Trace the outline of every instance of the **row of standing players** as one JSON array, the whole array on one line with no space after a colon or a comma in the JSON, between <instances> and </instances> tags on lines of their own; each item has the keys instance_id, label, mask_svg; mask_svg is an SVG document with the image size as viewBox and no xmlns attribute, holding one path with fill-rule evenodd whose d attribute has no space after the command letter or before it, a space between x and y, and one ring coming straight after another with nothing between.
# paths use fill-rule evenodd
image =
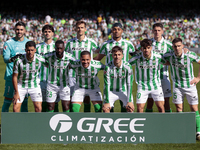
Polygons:
<instances>
[{"instance_id":1,"label":"row of standing players","mask_svg":"<svg viewBox=\"0 0 200 150\"><path fill-rule=\"evenodd\" d=\"M130 78L126 80L132 83L132 69L125 69L129 72L122 71L120 72L121 65L117 67L117 62L121 60L130 62L130 64L124 62L126 65L130 67L131 61L129 61L129 54L133 56L139 55L134 53L135 50L133 45L128 41L122 39L122 35L123 29L121 23L115 23L112 28L112 40L106 41L100 49L93 40L88 38L85 36L86 26L85 22L79 20L76 25L77 37L68 41L65 50L76 58L82 61L71 61L71 68L69 75L71 90L73 94L71 108L73 112L78 112L84 97L85 109L90 109L90 98L94 105L95 111L100 112L102 107L100 97L101 97L101 93L99 89L95 92L88 90L81 91L75 86L76 80L74 75L76 70L80 70L80 66L86 65L87 69L88 59L90 64L94 64L93 72L99 72L95 67L100 65L94 60L100 60L106 55L106 67L100 63L101 69L105 69L104 74L105 87L104 92L104 101L103 112L109 112L113 110L115 100L119 99L124 102L122 104L122 111L134 112L134 107L131 94L132 92L132 86L128 86L124 87L125 83L119 83L118 78L124 79L123 74L127 74ZM16 96L16 89L13 85L14 79L12 83L13 65L13 61L20 55L15 55L24 52L25 44L29 40L24 37L25 29L25 24L22 22L18 22L15 27L16 37L13 38L5 43L3 53L4 60L6 64L5 83L4 103L2 109L3 112L7 112L13 99L14 103L13 111L19 112L21 106L21 111L27 111L27 97L19 103L19 95ZM167 67L162 66L160 74L162 86L161 91L152 90L158 83L147 84L147 88L143 86L139 87L142 91L137 92L137 111L142 113L147 100L138 102L138 99L147 99L150 93L153 98L149 98L146 111L152 111L153 99L158 107L159 112L171 112L169 101L170 96L171 98L171 91ZM142 56L148 55L149 42L154 48L155 52L164 54L172 50L172 43L166 40L162 37L163 31L163 27L161 23L157 23L153 25L154 39L143 41L144 45L141 49L143 51ZM45 25L42 30L45 40L44 42L37 45L37 53L44 55L47 53L54 51L55 47L52 38L54 34L54 30L52 26L49 25ZM47 88L48 84L45 73L40 73L41 84L41 88L44 94L42 94L44 98L50 97L50 103L47 103L47 110L54 112L55 101L52 103L52 90L54 91L55 87ZM197 98L197 103L193 104L190 100L191 111L196 111L197 132L199 136L199 122L200 122L198 110L198 95ZM62 101L63 111L69 111L70 105L69 106L70 101ZM34 101L35 111L42 111L41 105L38 101ZM178 112L182 112L182 100L175 103ZM155 94L157 92L164 94L164 100L160 100L160 96ZM195 84L199 82L199 76L190 82ZM94 76L85 76L80 74L79 78L89 78L86 80ZM87 53L81 55L81 51L86 51L85 50L90 52L90 56ZM92 59L93 52L99 53L96 57ZM147 64L150 59L144 57L143 57ZM59 94L59 99L63 99L63 94ZM131 64L138 63L134 59ZM140 76L150 76L146 71L146 74ZM115 72L109 76L108 72ZM122 88L121 94L117 93ZM65 45L58 42L58 45ZM161 59L159 59L158 63L161 63ZM76 69L78 65L79 62L79 69ZM58 51L63 48L61 46ZM116 91L109 92L114 89ZM123 94L125 90L127 94ZM173 97L177 97L177 95L173 95ZM178 99L182 99L182 97L178 97ZM156 65L152 65L153 68ZM181 42L179 41L175 43ZM40 70L44 70L44 68ZM140 80L138 76L138 80Z\"/></svg>"}]
</instances>

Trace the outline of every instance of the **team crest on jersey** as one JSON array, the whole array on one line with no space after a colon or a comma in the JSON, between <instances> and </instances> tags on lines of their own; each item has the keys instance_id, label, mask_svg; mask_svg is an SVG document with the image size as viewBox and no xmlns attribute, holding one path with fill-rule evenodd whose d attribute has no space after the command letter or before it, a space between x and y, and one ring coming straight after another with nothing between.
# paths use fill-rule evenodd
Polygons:
<instances>
[{"instance_id":1,"label":"team crest on jersey","mask_svg":"<svg viewBox=\"0 0 200 150\"><path fill-rule=\"evenodd\" d=\"M39 66L39 63L36 63L35 66Z\"/></svg>"},{"instance_id":2,"label":"team crest on jersey","mask_svg":"<svg viewBox=\"0 0 200 150\"><path fill-rule=\"evenodd\" d=\"M154 63L156 63L156 60L151 61Z\"/></svg>"},{"instance_id":3,"label":"team crest on jersey","mask_svg":"<svg viewBox=\"0 0 200 150\"><path fill-rule=\"evenodd\" d=\"M43 56L45 54L43 52L39 54Z\"/></svg>"},{"instance_id":4,"label":"team crest on jersey","mask_svg":"<svg viewBox=\"0 0 200 150\"><path fill-rule=\"evenodd\" d=\"M187 59L184 59L184 62L187 62Z\"/></svg>"},{"instance_id":5,"label":"team crest on jersey","mask_svg":"<svg viewBox=\"0 0 200 150\"><path fill-rule=\"evenodd\" d=\"M125 47L123 44L121 47L124 51Z\"/></svg>"}]
</instances>

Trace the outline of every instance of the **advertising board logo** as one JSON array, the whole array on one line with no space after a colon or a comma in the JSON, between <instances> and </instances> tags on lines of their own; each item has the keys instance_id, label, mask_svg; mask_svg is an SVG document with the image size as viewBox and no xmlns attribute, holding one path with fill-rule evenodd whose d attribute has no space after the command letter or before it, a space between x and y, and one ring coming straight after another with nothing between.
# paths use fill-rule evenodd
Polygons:
<instances>
[{"instance_id":1,"label":"advertising board logo","mask_svg":"<svg viewBox=\"0 0 200 150\"><path fill-rule=\"evenodd\" d=\"M57 131L58 129L58 133L62 133L66 132L70 130L72 126L72 121L70 117L68 115L64 114L58 114L56 115L55 115L50 119L49 124L50 126L53 131Z\"/></svg>"}]
</instances>

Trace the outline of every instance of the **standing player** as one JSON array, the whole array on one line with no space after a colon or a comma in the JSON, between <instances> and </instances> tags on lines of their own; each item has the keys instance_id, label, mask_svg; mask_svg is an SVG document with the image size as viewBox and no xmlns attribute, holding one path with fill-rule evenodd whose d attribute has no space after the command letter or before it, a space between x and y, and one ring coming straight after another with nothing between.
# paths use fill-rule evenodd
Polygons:
<instances>
[{"instance_id":1,"label":"standing player","mask_svg":"<svg viewBox=\"0 0 200 150\"><path fill-rule=\"evenodd\" d=\"M25 46L26 47L25 52L26 50L26 54L24 54L14 62L13 71L13 77L12 79L15 93L13 97L13 111L15 112L19 112L22 103L26 94L29 94L33 102L35 108L35 112L41 112L42 108L41 106L42 102L42 95L40 85L39 86L40 81L39 74L41 66L42 64L43 66L45 62L45 58L37 54L35 54L36 52L36 46L35 42L31 41L28 41Z\"/></svg>"},{"instance_id":2,"label":"standing player","mask_svg":"<svg viewBox=\"0 0 200 150\"><path fill-rule=\"evenodd\" d=\"M183 110L183 102L185 95L187 99L190 106L191 111L195 112L196 114L196 128L197 132L196 136L197 140L200 140L200 118L198 108L198 95L196 87L196 85L200 80L200 68L199 70L198 77L194 77L193 70L193 62L200 64L200 58L197 54L193 52L189 52L185 54L183 48L184 46L181 39L180 38L176 38L172 41L174 52L172 53L167 53L163 56L168 62L169 60L170 66L171 74L173 82L173 102L176 106L177 112L182 112Z\"/></svg>"},{"instance_id":3,"label":"standing player","mask_svg":"<svg viewBox=\"0 0 200 150\"><path fill-rule=\"evenodd\" d=\"M8 112L9 110L10 104L12 103L12 99L14 94L14 90L12 81L13 69L13 64L14 60L18 58L20 55L21 54L25 53L25 45L27 41L29 41L25 36L25 31L26 33L25 27L26 27L25 23L20 21L21 22L16 23L15 28L15 32L16 36L5 42L3 51L3 55L4 61L6 64L6 70L4 78L5 80L5 87L4 98L4 102L2 108L2 112ZM28 112L27 104L28 100L28 96L26 96L22 104L21 111L24 112Z\"/></svg>"},{"instance_id":4,"label":"standing player","mask_svg":"<svg viewBox=\"0 0 200 150\"><path fill-rule=\"evenodd\" d=\"M76 26L77 37L69 40L66 45L66 52L71 53L76 59L80 59L80 55L82 51L89 51L91 54L91 58L93 58L93 51L95 51L100 48L98 47L96 42L95 41L91 39L86 37L85 33L87 29L86 28L86 23L83 21L77 21ZM74 90L74 87L76 79L76 76L74 71L72 70L70 70L70 84L71 96ZM84 100L84 112L90 112L90 100L88 96L86 96Z\"/></svg>"},{"instance_id":5,"label":"standing player","mask_svg":"<svg viewBox=\"0 0 200 150\"><path fill-rule=\"evenodd\" d=\"M44 55L51 52L55 51L55 42L53 41L54 31L54 27L48 24L42 28L42 32L44 37L44 42L40 43L36 45L37 50L36 54L37 53L41 55ZM46 92L47 84L48 72L48 68L44 66L41 66L40 75L40 84L42 92L42 100L43 98L42 107L42 112L46 112L47 111L46 100ZM58 112L58 103L55 103L55 112Z\"/></svg>"},{"instance_id":6,"label":"standing player","mask_svg":"<svg viewBox=\"0 0 200 150\"><path fill-rule=\"evenodd\" d=\"M126 108L127 112L132 112L134 111L134 107L132 93L133 77L133 73L131 65L127 62L122 60L123 56L123 50L122 48L118 46L114 46L112 49L112 55L113 61L109 62L105 68L104 75L104 100L103 111L106 112L110 112L111 108L114 107L114 102L119 99L123 102L123 106Z\"/></svg>"},{"instance_id":7,"label":"standing player","mask_svg":"<svg viewBox=\"0 0 200 150\"><path fill-rule=\"evenodd\" d=\"M68 69L69 60L75 60L71 54L63 51L65 50L64 42L60 40L57 40L55 44L55 51L46 55L45 56L47 60L48 64L48 72L47 89L46 100L47 104L48 112L54 112L55 102L59 94L59 96L62 102L63 113L64 112L69 112L70 98L69 78L68 73L69 75L69 67Z\"/></svg>"},{"instance_id":8,"label":"standing player","mask_svg":"<svg viewBox=\"0 0 200 150\"><path fill-rule=\"evenodd\" d=\"M112 35L113 35L112 39L105 42L103 44L100 50L98 55L94 58L94 60L98 60L100 61L105 55L106 57L106 61L105 63L106 65L113 60L111 50L114 46L120 46L123 50L123 60L128 62L129 60L129 54L133 54L135 50L133 44L129 41L126 40L122 38L122 35L123 31L121 23L114 23L112 27ZM123 105L120 100L121 107L121 111L124 112L127 110L125 109L124 109ZM113 111L112 109L111 111Z\"/></svg>"},{"instance_id":9,"label":"standing player","mask_svg":"<svg viewBox=\"0 0 200 150\"><path fill-rule=\"evenodd\" d=\"M160 78L160 65L161 61L163 63L162 59L162 55L159 54L152 50L152 41L148 39L145 39L140 42L142 52L138 54L136 54L131 58L129 62L131 65L135 65L135 74L137 86L137 102L136 100L137 106L137 112L143 112L143 110L149 94L152 96L155 103L158 108L158 111L163 113L165 112L164 107L164 99Z\"/></svg>"},{"instance_id":10,"label":"standing player","mask_svg":"<svg viewBox=\"0 0 200 150\"><path fill-rule=\"evenodd\" d=\"M76 83L74 88L74 92L72 98L72 112L79 112L81 105L85 96L88 95L90 98L94 106L95 112L101 112L102 108L102 95L100 91L99 84L99 80L97 76L97 75L99 71L104 69L105 66L100 62L95 60L91 60L91 55L89 51L82 51L80 55L80 60L70 62L71 66L71 68L75 71L76 75Z\"/></svg>"},{"instance_id":11,"label":"standing player","mask_svg":"<svg viewBox=\"0 0 200 150\"><path fill-rule=\"evenodd\" d=\"M154 38L150 39L152 40L152 46L154 47L153 51L158 52L156 53L164 54L173 50L172 47L172 43L169 41L163 38L163 36L162 36L164 32L162 23L155 23L153 26L153 30ZM167 65L160 64L160 73L161 83L164 95L165 102L164 106L165 108L165 112L172 112L170 106L169 100L172 95L171 94L171 86L169 78L168 67ZM148 97L146 112L151 112L153 111L152 106L153 108L153 100L150 95L149 99Z\"/></svg>"}]
</instances>

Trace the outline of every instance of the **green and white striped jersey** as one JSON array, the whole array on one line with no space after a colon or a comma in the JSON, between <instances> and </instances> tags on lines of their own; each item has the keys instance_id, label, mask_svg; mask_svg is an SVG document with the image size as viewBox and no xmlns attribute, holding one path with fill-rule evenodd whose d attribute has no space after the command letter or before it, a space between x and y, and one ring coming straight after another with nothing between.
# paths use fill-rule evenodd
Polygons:
<instances>
[{"instance_id":1,"label":"green and white striped jersey","mask_svg":"<svg viewBox=\"0 0 200 150\"><path fill-rule=\"evenodd\" d=\"M50 44L46 44L45 42L40 43L36 45L36 49L38 50L35 52L43 56L44 55L51 52L55 51L55 43L53 40ZM48 68L44 66L42 66L40 72L39 76L40 76L41 81L47 81L48 75Z\"/></svg>"},{"instance_id":2,"label":"green and white striped jersey","mask_svg":"<svg viewBox=\"0 0 200 150\"><path fill-rule=\"evenodd\" d=\"M72 54L74 58L79 59L80 59L80 53L83 51L89 51L91 54L92 59L93 57L93 51L97 50L100 47L98 47L96 42L92 39L88 38L85 35L85 38L81 41L79 41L79 39L77 37L69 40L68 41L66 45L65 51Z\"/></svg>"},{"instance_id":3,"label":"green and white striped jersey","mask_svg":"<svg viewBox=\"0 0 200 150\"><path fill-rule=\"evenodd\" d=\"M169 52L173 51L172 47L172 43L171 42L167 40L162 37L161 41L157 42L159 41L157 41L153 38L151 39L152 41L152 45L154 48L153 50L158 53L162 54L162 55L168 52ZM159 64L161 65L160 68L160 77L161 79L165 79L169 77L168 67L167 65ZM137 48L140 49L141 49L141 47Z\"/></svg>"},{"instance_id":4,"label":"green and white striped jersey","mask_svg":"<svg viewBox=\"0 0 200 150\"><path fill-rule=\"evenodd\" d=\"M78 60L80 59L80 55L82 51L89 51L91 53L91 57L93 60L93 51L98 50L96 49L100 49L99 48L97 44L93 39L89 38L88 39L85 35L85 38L81 41L79 41L79 39L77 37L69 40L68 41L66 45L65 51L72 54L74 58ZM69 73L72 73L72 77L75 77L75 72L73 71Z\"/></svg>"},{"instance_id":5,"label":"green and white striped jersey","mask_svg":"<svg viewBox=\"0 0 200 150\"><path fill-rule=\"evenodd\" d=\"M174 52L170 53L166 53L163 57L168 61L169 61L170 65L170 69L173 82L176 88L189 88L193 85L190 85L190 81L194 78L193 69L193 62L200 62L200 58L196 53L189 51L188 53L184 53L184 50L181 51L183 51L181 57L179 58L176 56Z\"/></svg>"},{"instance_id":6,"label":"green and white striped jersey","mask_svg":"<svg viewBox=\"0 0 200 150\"><path fill-rule=\"evenodd\" d=\"M26 54L24 54L14 62L13 73L18 73L18 84L21 84L23 88L35 88L39 86L40 80L39 75L41 66L46 64L44 63L46 62L44 57L38 54L35 54L32 62L29 62L26 57Z\"/></svg>"},{"instance_id":7,"label":"green and white striped jersey","mask_svg":"<svg viewBox=\"0 0 200 150\"><path fill-rule=\"evenodd\" d=\"M117 41L116 41L113 39L107 41L103 43L102 47L101 48L99 53L102 54L106 55L106 59L105 64L107 64L113 60L111 51L114 46L120 46L123 50L123 56L124 54L123 60L125 61L129 61L129 54L134 52L135 50L135 49L132 43L129 41L121 38L121 40Z\"/></svg>"},{"instance_id":8,"label":"green and white striped jersey","mask_svg":"<svg viewBox=\"0 0 200 150\"><path fill-rule=\"evenodd\" d=\"M65 52L63 53L63 57L64 58L60 59L56 56L56 52L54 50L54 52L46 54L45 57L48 63L48 77L47 82L51 84L53 84L58 86L67 87L65 86L69 85L69 68L68 64L70 63L70 60L74 60L75 62L75 58L72 55L72 54Z\"/></svg>"},{"instance_id":9,"label":"green and white striped jersey","mask_svg":"<svg viewBox=\"0 0 200 150\"><path fill-rule=\"evenodd\" d=\"M113 61L110 61L105 68L104 73L104 99L108 104L109 100L109 93L110 91L121 92L127 92L127 102L131 102L132 91L133 79L133 74L132 67L128 62L124 61L122 61L120 68L118 68L115 66Z\"/></svg>"},{"instance_id":10,"label":"green and white striped jersey","mask_svg":"<svg viewBox=\"0 0 200 150\"><path fill-rule=\"evenodd\" d=\"M104 70L105 66L99 61L93 60L91 60L90 64L87 69L83 67L81 61L79 60L75 61L70 61L70 67L75 71L76 75L76 82L75 89L77 86L77 88L94 89L99 86L99 80L97 76L97 75L100 70Z\"/></svg>"},{"instance_id":11,"label":"green and white striped jersey","mask_svg":"<svg viewBox=\"0 0 200 150\"><path fill-rule=\"evenodd\" d=\"M136 82L139 88L145 91L149 91L158 89L159 86L161 86L160 75L160 63L165 63L165 60L163 60L162 55L158 53L157 53L152 50L151 53L151 58L149 59L147 59L144 57L142 52L139 53L134 55L130 60L129 62L131 65L135 65L135 74Z\"/></svg>"}]
</instances>

